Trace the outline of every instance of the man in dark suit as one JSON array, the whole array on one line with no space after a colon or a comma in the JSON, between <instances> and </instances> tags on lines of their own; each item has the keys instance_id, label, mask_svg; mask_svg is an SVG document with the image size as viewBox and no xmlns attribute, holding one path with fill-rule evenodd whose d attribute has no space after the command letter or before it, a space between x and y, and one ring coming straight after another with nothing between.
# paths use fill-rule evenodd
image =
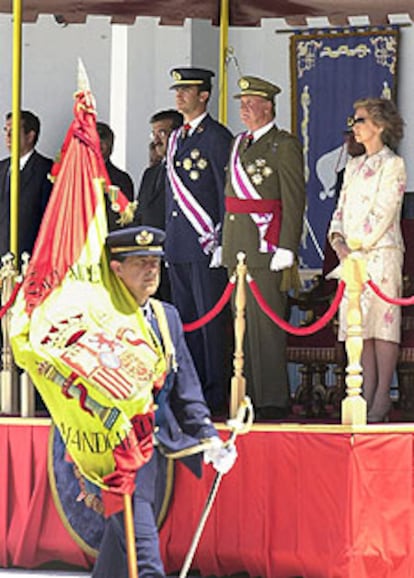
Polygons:
<instances>
[{"instance_id":1,"label":"man in dark suit","mask_svg":"<svg viewBox=\"0 0 414 578\"><path fill-rule=\"evenodd\" d=\"M20 153L20 190L18 220L18 250L20 255L24 252L32 253L33 248L44 212L52 188L52 184L48 177L53 161L37 152L35 148L40 132L40 122L37 116L24 109L21 113ZM0 161L0 256L10 251L10 156ZM7 113L4 130L6 146L11 151L12 114Z\"/></svg>"},{"instance_id":2,"label":"man in dark suit","mask_svg":"<svg viewBox=\"0 0 414 578\"><path fill-rule=\"evenodd\" d=\"M183 122L183 115L174 109L158 111L150 118L152 143L159 161L146 169L143 174L138 194L138 206L136 216L136 222L139 224L147 225L163 229L165 226L165 194L166 168L165 161L168 139L172 131L180 127ZM161 281L157 292L156 297L165 301L171 301L171 292L167 268L166 270L164 262L161 266Z\"/></svg>"},{"instance_id":3,"label":"man in dark suit","mask_svg":"<svg viewBox=\"0 0 414 578\"><path fill-rule=\"evenodd\" d=\"M175 306L151 298L159 285L160 259L163 254L164 232L156 228L140 226L112 232L107 239L111 270L120 278L134 298L154 332L153 338L161 341L165 355L170 351L172 358L169 362L170 371L164 384L155 398L158 408L155 415L156 426L154 433L156 440L154 452L150 461L138 470L134 498L134 509L138 572L140 578L166 578L160 554L155 512L155 504L163 498L157 494L157 480L166 465L164 453L180 451L195 445L201 441L209 440L209 446L204 452L204 461L212 464L216 471L227 473L233 465L237 455L234 445L224 447L210 418L210 413L203 397L200 383L184 338L181 320ZM98 559L92 573L92 578L128 578L123 516L121 512L107 519ZM201 477L201 458L199 453L186 458L185 463L197 476Z\"/></svg>"},{"instance_id":4,"label":"man in dark suit","mask_svg":"<svg viewBox=\"0 0 414 578\"><path fill-rule=\"evenodd\" d=\"M100 140L101 151L111 184L119 188L131 203L134 201L134 188L133 181L129 174L115 166L110 159L113 150L114 138L114 134L109 125L103 122L96 122L97 130ZM105 196L106 207L107 211L108 227L109 231L115 230L120 227L119 221L119 212L112 209L112 203L116 203L116 193L115 198L111 199L111 192Z\"/></svg>"},{"instance_id":5,"label":"man in dark suit","mask_svg":"<svg viewBox=\"0 0 414 578\"><path fill-rule=\"evenodd\" d=\"M226 271L220 266L221 230L224 212L224 196L225 168L228 161L232 137L231 133L207 113L207 105L212 89L211 80L215 73L208 70L196 68L177 68L171 71L177 109L183 114L185 123L182 129L173 132L170 136L167 153L166 236L166 260L168 264L173 302L177 307L184 322L195 321L212 309L223 293L227 282ZM224 311L212 321L198 330L187 334L186 338L200 378L207 403L214 412L220 412L226 401L228 364L226 357L230 350L226 341L228 337L228 311Z\"/></svg>"},{"instance_id":6,"label":"man in dark suit","mask_svg":"<svg viewBox=\"0 0 414 578\"><path fill-rule=\"evenodd\" d=\"M18 250L17 261L23 252L32 253L35 242L52 187L52 183L48 176L53 164L52 159L46 158L35 150L40 132L40 119L30 111L22 110L20 124L20 187L18 217ZM10 174L11 158L8 157L0 161L0 256L10 251ZM6 116L4 131L6 147L11 151L12 115L10 111ZM45 406L40 396L36 390L35 395L35 405L37 410L44 410ZM3 334L0 333L0 346L3 347Z\"/></svg>"},{"instance_id":7,"label":"man in dark suit","mask_svg":"<svg viewBox=\"0 0 414 578\"><path fill-rule=\"evenodd\" d=\"M269 305L283 319L287 311L287 293L297 279L296 257L300 240L306 198L301 145L294 136L276 127L274 98L281 90L276 85L256 77L246 76L239 79L240 118L249 130L236 137L231 156L226 187L226 210L223 235L223 262L231 273L235 267L237 254L241 251L245 253L248 270L257 283L262 294ZM261 311L250 291L247 292L245 352L247 389L256 408L256 414L259 419L280 418L287 415L290 403L290 394L287 371L286 354L286 334Z\"/></svg>"}]
</instances>

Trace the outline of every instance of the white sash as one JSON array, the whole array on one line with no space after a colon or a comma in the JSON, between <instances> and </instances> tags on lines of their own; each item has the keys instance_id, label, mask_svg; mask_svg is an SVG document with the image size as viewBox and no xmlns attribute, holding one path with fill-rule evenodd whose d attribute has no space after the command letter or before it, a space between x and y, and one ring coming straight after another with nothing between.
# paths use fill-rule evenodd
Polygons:
<instances>
[{"instance_id":1,"label":"white sash","mask_svg":"<svg viewBox=\"0 0 414 578\"><path fill-rule=\"evenodd\" d=\"M231 155L230 163L231 171L231 181L233 189L237 197L244 200L263 200L251 182L241 162L238 150L241 142L245 137L247 132L237 135ZM273 217L273 213L250 213L250 216L258 228L260 241L259 252L264 253L274 252L278 248L264 239L270 223Z\"/></svg>"},{"instance_id":2,"label":"white sash","mask_svg":"<svg viewBox=\"0 0 414 578\"><path fill-rule=\"evenodd\" d=\"M167 173L173 194L180 208L199 236L199 241L205 254L213 253L218 244L218 236L221 225L219 222L215 228L211 218L201 205L196 200L189 189L184 184L176 172L174 165L174 158L177 148L177 142L181 129L176 129L171 135L168 143L167 156Z\"/></svg>"}]
</instances>

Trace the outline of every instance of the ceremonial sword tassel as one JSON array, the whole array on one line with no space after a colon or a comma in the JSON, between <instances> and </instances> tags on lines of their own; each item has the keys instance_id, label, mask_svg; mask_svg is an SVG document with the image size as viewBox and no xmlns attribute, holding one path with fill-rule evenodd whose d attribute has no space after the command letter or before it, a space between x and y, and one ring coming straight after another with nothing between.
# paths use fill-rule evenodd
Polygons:
<instances>
[{"instance_id":1,"label":"ceremonial sword tassel","mask_svg":"<svg viewBox=\"0 0 414 578\"><path fill-rule=\"evenodd\" d=\"M208 517L215 499L223 476L223 472L217 472L214 479L209 493L203 509L201 517L182 567L179 578L186 578L192 562ZM232 432L226 444L227 445L233 444L238 434L245 434L250 431L254 417L253 407L250 398L246 396L242 401L237 412L236 417L226 423L231 427Z\"/></svg>"}]
</instances>

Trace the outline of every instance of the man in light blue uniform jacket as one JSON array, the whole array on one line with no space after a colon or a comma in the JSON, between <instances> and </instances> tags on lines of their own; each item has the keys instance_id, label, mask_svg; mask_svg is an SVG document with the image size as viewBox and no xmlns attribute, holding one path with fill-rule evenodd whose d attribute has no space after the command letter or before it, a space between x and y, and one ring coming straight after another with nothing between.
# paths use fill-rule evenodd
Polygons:
<instances>
[{"instance_id":1,"label":"man in light blue uniform jacket","mask_svg":"<svg viewBox=\"0 0 414 578\"><path fill-rule=\"evenodd\" d=\"M184 338L181 319L174 305L161 302L170 334L165 335L165 325L158 309L161 303L150 299L159 285L160 261L163 251L164 232L156 228L140 226L112 232L107 236L107 245L110 256L110 267L124 283L136 300L138 306L142 307L146 318L163 345L170 341L174 350L171 368L165 383L155 398L158 408L156 412L155 449L151 460L137 471L136 490L133 498L138 569L139 578L165 578L165 573L160 554L155 510L157 502L162 499L157 490L159 480L164 474L167 459L161 454L182 450L195 445L202 440L211 439L211 448L204 451L204 462L211 462L216 470L225 473L231 468L236 458L236 451L234 445L224 447L210 418L210 412L205 402L197 374ZM128 573L124 532L123 513L112 516L107 520L98 558L92 574L93 578L128 578ZM185 463L197 476L201 476L202 455L198 454L185 458Z\"/></svg>"}]
</instances>

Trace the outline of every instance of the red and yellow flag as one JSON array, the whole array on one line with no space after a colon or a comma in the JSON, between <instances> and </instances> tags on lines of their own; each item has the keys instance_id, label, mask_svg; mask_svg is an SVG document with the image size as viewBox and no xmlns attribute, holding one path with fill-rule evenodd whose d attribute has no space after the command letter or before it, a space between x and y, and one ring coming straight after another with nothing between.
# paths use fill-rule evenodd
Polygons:
<instances>
[{"instance_id":1,"label":"red and yellow flag","mask_svg":"<svg viewBox=\"0 0 414 578\"><path fill-rule=\"evenodd\" d=\"M133 485L124 485L123 472L133 472L150 457L151 449L151 419L141 420L140 416L151 416L153 400L152 389L164 380L165 362L157 340L153 338L136 303L125 287L110 270L105 250L107 227L103 190L107 177L96 128L96 111L93 97L84 76L83 84L75 95L74 118L65 141L51 197L46 210L26 276L13 308L11 328L11 342L16 362L30 374L65 442L68 452L86 478L101 487L118 486L115 491L132 491Z\"/></svg>"}]
</instances>

